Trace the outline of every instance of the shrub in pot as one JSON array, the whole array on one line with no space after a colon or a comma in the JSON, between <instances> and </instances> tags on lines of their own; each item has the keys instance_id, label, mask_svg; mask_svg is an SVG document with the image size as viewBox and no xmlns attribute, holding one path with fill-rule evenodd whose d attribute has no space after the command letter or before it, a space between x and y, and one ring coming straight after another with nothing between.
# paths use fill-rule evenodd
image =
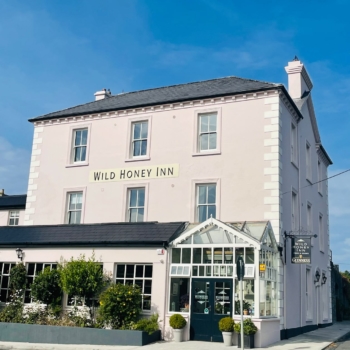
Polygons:
<instances>
[{"instance_id":1,"label":"shrub in pot","mask_svg":"<svg viewBox=\"0 0 350 350\"><path fill-rule=\"evenodd\" d=\"M251 349L254 348L254 336L258 329L250 318L246 318L243 322L244 344L245 348ZM237 322L234 326L234 331L240 334L241 330L241 324ZM241 348L241 338L242 337L238 336L238 348Z\"/></svg>"},{"instance_id":2,"label":"shrub in pot","mask_svg":"<svg viewBox=\"0 0 350 350\"><path fill-rule=\"evenodd\" d=\"M232 337L234 329L234 320L230 317L225 317L219 320L219 330L221 331L223 335L224 345L227 346L231 346L232 344Z\"/></svg>"},{"instance_id":3,"label":"shrub in pot","mask_svg":"<svg viewBox=\"0 0 350 350\"><path fill-rule=\"evenodd\" d=\"M174 341L177 342L182 342L183 336L183 329L186 325L187 322L181 314L174 314L170 317L169 322L170 325L173 329L174 337Z\"/></svg>"}]
</instances>

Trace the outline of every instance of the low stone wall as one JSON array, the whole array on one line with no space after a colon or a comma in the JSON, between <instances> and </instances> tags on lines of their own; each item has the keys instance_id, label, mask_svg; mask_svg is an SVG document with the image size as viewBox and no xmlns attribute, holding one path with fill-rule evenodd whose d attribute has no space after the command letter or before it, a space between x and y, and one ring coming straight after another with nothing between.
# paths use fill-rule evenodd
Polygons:
<instances>
[{"instance_id":1,"label":"low stone wall","mask_svg":"<svg viewBox=\"0 0 350 350\"><path fill-rule=\"evenodd\" d=\"M150 335L146 332L129 330L111 330L88 328L35 325L8 323L0 323L0 341L22 342L33 343L64 344L119 345L127 345L142 346L160 340L160 331L157 331Z\"/></svg>"}]
</instances>

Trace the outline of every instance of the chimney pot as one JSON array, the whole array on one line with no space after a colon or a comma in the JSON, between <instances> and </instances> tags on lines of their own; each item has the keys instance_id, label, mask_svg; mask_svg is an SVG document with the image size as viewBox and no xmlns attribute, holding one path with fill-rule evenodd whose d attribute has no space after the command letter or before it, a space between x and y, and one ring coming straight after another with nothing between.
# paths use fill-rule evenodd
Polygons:
<instances>
[{"instance_id":1,"label":"chimney pot","mask_svg":"<svg viewBox=\"0 0 350 350\"><path fill-rule=\"evenodd\" d=\"M95 101L101 100L107 98L111 97L111 92L108 88L108 90L104 88L104 89L101 90L96 92L94 95L95 97Z\"/></svg>"}]
</instances>

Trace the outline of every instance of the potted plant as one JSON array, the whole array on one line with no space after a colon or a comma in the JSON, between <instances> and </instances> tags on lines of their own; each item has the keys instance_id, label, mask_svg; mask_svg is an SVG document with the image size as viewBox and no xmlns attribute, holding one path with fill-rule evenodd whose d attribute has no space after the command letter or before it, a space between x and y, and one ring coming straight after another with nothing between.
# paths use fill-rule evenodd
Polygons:
<instances>
[{"instance_id":1,"label":"potted plant","mask_svg":"<svg viewBox=\"0 0 350 350\"><path fill-rule=\"evenodd\" d=\"M223 317L225 318L221 318L219 322L219 329L222 333L225 347L226 346L231 346L232 344L232 339L234 327L234 320L230 317Z\"/></svg>"},{"instance_id":2,"label":"potted plant","mask_svg":"<svg viewBox=\"0 0 350 350\"><path fill-rule=\"evenodd\" d=\"M244 315L248 315L249 314L249 310L251 306L251 304L247 301L243 300L243 313ZM236 300L235 305L235 314L240 314L240 301L238 300Z\"/></svg>"},{"instance_id":3,"label":"potted plant","mask_svg":"<svg viewBox=\"0 0 350 350\"><path fill-rule=\"evenodd\" d=\"M254 336L258 329L257 328L250 318L248 318L243 321L244 342L244 344L245 348L252 349L254 348ZM237 322L234 326L234 331L240 334L241 330L241 324ZM242 337L238 336L238 348L241 348L241 338Z\"/></svg>"},{"instance_id":4,"label":"potted plant","mask_svg":"<svg viewBox=\"0 0 350 350\"><path fill-rule=\"evenodd\" d=\"M170 317L169 322L170 326L173 328L174 340L176 342L182 342L183 336L183 329L186 325L187 322L186 321L184 317L180 314L174 314Z\"/></svg>"}]
</instances>

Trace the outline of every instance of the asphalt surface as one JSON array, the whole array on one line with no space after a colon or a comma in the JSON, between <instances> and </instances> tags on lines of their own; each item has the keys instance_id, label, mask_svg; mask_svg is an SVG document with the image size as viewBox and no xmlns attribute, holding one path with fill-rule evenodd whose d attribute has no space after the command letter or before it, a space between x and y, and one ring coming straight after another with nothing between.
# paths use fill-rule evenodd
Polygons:
<instances>
[{"instance_id":1,"label":"asphalt surface","mask_svg":"<svg viewBox=\"0 0 350 350\"><path fill-rule=\"evenodd\" d=\"M350 350L350 333L349 333L344 337L340 339L340 340L329 345L325 350Z\"/></svg>"}]
</instances>

